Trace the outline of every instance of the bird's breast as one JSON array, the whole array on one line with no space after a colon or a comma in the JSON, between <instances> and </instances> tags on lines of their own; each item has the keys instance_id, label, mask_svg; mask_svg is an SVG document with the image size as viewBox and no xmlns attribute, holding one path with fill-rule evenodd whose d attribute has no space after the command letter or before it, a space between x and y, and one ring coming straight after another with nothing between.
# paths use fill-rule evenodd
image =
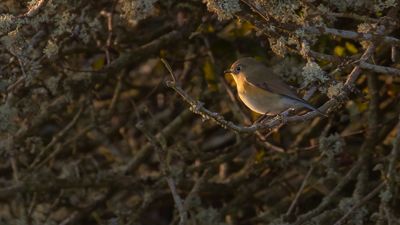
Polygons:
<instances>
[{"instance_id":1,"label":"bird's breast","mask_svg":"<svg viewBox=\"0 0 400 225\"><path fill-rule=\"evenodd\" d=\"M277 114L288 108L287 107L286 98L279 95L257 87L247 83L248 82L241 82L242 85L237 87L238 93L241 100L245 105L253 111L262 114Z\"/></svg>"}]
</instances>

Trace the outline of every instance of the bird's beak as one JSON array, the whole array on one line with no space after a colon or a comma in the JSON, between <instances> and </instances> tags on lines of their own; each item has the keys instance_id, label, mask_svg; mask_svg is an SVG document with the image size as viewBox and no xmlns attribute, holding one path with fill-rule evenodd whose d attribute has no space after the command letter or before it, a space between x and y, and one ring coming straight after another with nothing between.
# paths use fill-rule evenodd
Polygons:
<instances>
[{"instance_id":1,"label":"bird's beak","mask_svg":"<svg viewBox=\"0 0 400 225\"><path fill-rule=\"evenodd\" d=\"M225 69L224 74L232 74L234 72L231 70L226 70Z\"/></svg>"}]
</instances>

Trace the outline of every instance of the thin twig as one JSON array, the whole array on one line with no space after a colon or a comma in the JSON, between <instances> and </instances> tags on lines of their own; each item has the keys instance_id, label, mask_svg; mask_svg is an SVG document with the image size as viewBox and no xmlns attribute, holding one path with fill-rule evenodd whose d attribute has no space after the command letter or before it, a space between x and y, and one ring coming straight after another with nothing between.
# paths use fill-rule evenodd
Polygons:
<instances>
[{"instance_id":1,"label":"thin twig","mask_svg":"<svg viewBox=\"0 0 400 225\"><path fill-rule=\"evenodd\" d=\"M388 154L389 163L386 175L385 192L390 193L394 195L395 192L398 187L398 183L396 181L396 166L398 162L400 155L400 123L399 121L395 129L396 131L396 135L394 140L392 149L389 155ZM385 200L381 199L380 207L381 211L381 213L380 214L386 214L386 220L389 225L394 224L395 219L393 216L392 210L390 207L390 203L394 200ZM382 215L380 215L383 225L384 218ZM400 117L399 115L398 119L400 122Z\"/></svg>"},{"instance_id":2,"label":"thin twig","mask_svg":"<svg viewBox=\"0 0 400 225\"><path fill-rule=\"evenodd\" d=\"M182 112L177 116L167 125L157 134L156 133L155 137L160 137L158 136L162 135L166 138L170 137L171 135L175 134L176 131L181 128L184 123L192 117L193 114L188 110L185 110ZM134 158L130 159L128 163L121 168L121 173L124 174L131 172L138 168L140 164L146 160L153 152L153 149L151 144L146 144L136 153Z\"/></svg>"},{"instance_id":3,"label":"thin twig","mask_svg":"<svg viewBox=\"0 0 400 225\"><path fill-rule=\"evenodd\" d=\"M30 166L30 169L33 169L40 164L41 157L57 143L69 130L73 128L73 127L77 122L80 117L80 116L83 111L84 107L80 107L78 111L73 118L60 132L53 136L53 137L51 141L47 146L43 148L39 154L38 154L33 162ZM48 160L43 160L46 161Z\"/></svg>"},{"instance_id":4,"label":"thin twig","mask_svg":"<svg viewBox=\"0 0 400 225\"><path fill-rule=\"evenodd\" d=\"M183 202L177 191L175 182L171 176L169 175L171 171L168 171L168 168L165 155L166 153L166 146L159 142L157 137L153 135L149 132L145 126L143 121L136 123L136 127L144 133L146 137L152 145L156 150L157 155L159 156L160 162L160 167L162 172L166 179L168 185L171 191L174 201L179 213L180 219L180 225L185 225L187 220L187 213L186 209L183 205Z\"/></svg>"},{"instance_id":5,"label":"thin twig","mask_svg":"<svg viewBox=\"0 0 400 225\"><path fill-rule=\"evenodd\" d=\"M384 66L377 65L369 63L365 61L361 61L357 60L358 63L361 69L364 69L379 73L386 74L395 75L400 76L400 70L392 67ZM343 63L348 59L354 59L354 56L345 58L346 57L339 57L322 53L321 53L314 51L310 51L310 55L315 58L321 60L338 63ZM391 57L394 62L395 62L395 52L395 47L392 47L392 53ZM350 63L353 64L355 63Z\"/></svg>"},{"instance_id":6,"label":"thin twig","mask_svg":"<svg viewBox=\"0 0 400 225\"><path fill-rule=\"evenodd\" d=\"M237 14L238 17L246 20L250 19L252 24L256 24L261 31L269 30L271 25L275 28L274 30L280 29L283 32L289 33L297 30L302 29L308 34L323 35L330 35L343 38L356 40L361 41L373 41L378 40L394 46L400 46L400 40L394 37L386 35L382 33L361 33L349 30L345 30L333 28L322 26L317 27L315 26L301 27L294 24L290 24L284 23L277 21L274 17L265 15L256 7L252 4L245 0L240 1L249 6L252 10L265 20L266 23L260 23L257 19L253 18L246 17L245 15Z\"/></svg>"},{"instance_id":7,"label":"thin twig","mask_svg":"<svg viewBox=\"0 0 400 225\"><path fill-rule=\"evenodd\" d=\"M364 162L365 161L359 160L357 162L348 172L338 183L334 189L327 195L324 197L322 201L315 209L311 210L304 214L299 216L294 224L295 225L300 225L309 220L315 216L321 213L334 199L345 186L346 185L357 175L360 169Z\"/></svg>"},{"instance_id":8,"label":"thin twig","mask_svg":"<svg viewBox=\"0 0 400 225\"><path fill-rule=\"evenodd\" d=\"M107 27L108 33L106 43L105 51L106 55L107 65L108 65L111 63L110 50L112 47L113 26L113 20L115 8L117 4L118 0L114 0L112 7L110 12L102 11L101 14L107 18Z\"/></svg>"},{"instance_id":9,"label":"thin twig","mask_svg":"<svg viewBox=\"0 0 400 225\"><path fill-rule=\"evenodd\" d=\"M342 225L347 219L354 211L362 206L367 202L377 195L380 191L385 185L385 183L381 183L376 187L367 195L358 202L352 207L348 211L344 216L337 221L334 225Z\"/></svg>"},{"instance_id":10,"label":"thin twig","mask_svg":"<svg viewBox=\"0 0 400 225\"><path fill-rule=\"evenodd\" d=\"M114 90L113 97L109 106L108 111L108 112L110 116L113 112L115 108L116 104L119 99L121 93L122 87L122 80L121 76L118 76L117 82L116 86Z\"/></svg>"},{"instance_id":11,"label":"thin twig","mask_svg":"<svg viewBox=\"0 0 400 225\"><path fill-rule=\"evenodd\" d=\"M397 51L395 50L397 50L395 46L392 46L391 49L391 58L392 62L396 62L397 60Z\"/></svg>"},{"instance_id":12,"label":"thin twig","mask_svg":"<svg viewBox=\"0 0 400 225\"><path fill-rule=\"evenodd\" d=\"M371 70L371 71L383 74L388 74L393 75L400 76L400 70L395 68L383 66L377 65L372 64L364 62L360 62L360 67L363 69Z\"/></svg>"},{"instance_id":13,"label":"thin twig","mask_svg":"<svg viewBox=\"0 0 400 225\"><path fill-rule=\"evenodd\" d=\"M342 13L332 12L328 12L327 14L335 17L346 18L357 20L361 21L370 22L376 23L379 22L379 19L377 19L365 16L360 15L353 13Z\"/></svg>"},{"instance_id":14,"label":"thin twig","mask_svg":"<svg viewBox=\"0 0 400 225\"><path fill-rule=\"evenodd\" d=\"M107 193L99 196L100 197L97 197L85 207L75 211L76 212L70 213L69 213L67 218L60 222L59 225L66 225L73 224L77 224L77 220L78 221L89 214L94 210L107 199L109 198L109 197L112 193L111 191L107 191Z\"/></svg>"},{"instance_id":15,"label":"thin twig","mask_svg":"<svg viewBox=\"0 0 400 225\"><path fill-rule=\"evenodd\" d=\"M347 78L345 85L350 85L354 83L357 79L359 76L361 72L361 69L359 65L358 65L354 67L352 71ZM361 57L359 61L361 62L365 61L369 59L373 53L375 49L375 46L372 42L368 47L364 53Z\"/></svg>"},{"instance_id":16,"label":"thin twig","mask_svg":"<svg viewBox=\"0 0 400 225\"><path fill-rule=\"evenodd\" d=\"M387 173L387 177L391 182L395 182L396 168L396 163L398 163L398 159L400 156L400 122L399 122L398 123L396 127L396 134L395 139L393 143L393 147L391 152L389 156L389 164ZM400 117L399 115L399 120L400 121Z\"/></svg>"},{"instance_id":17,"label":"thin twig","mask_svg":"<svg viewBox=\"0 0 400 225\"><path fill-rule=\"evenodd\" d=\"M367 80L368 92L370 97L370 101L368 107L368 117L366 135L364 141L358 154L358 158L363 160L364 164L361 169L360 173L358 174L357 181L355 188L353 192L353 198L355 202L359 202L362 197L366 191L366 184L368 180L369 174L369 164L372 153L377 140L379 121L379 95L378 78L375 74L369 73L367 75Z\"/></svg>"},{"instance_id":18,"label":"thin twig","mask_svg":"<svg viewBox=\"0 0 400 225\"><path fill-rule=\"evenodd\" d=\"M286 216L287 216L291 215L293 211L295 206L296 206L301 194L306 186L307 183L309 178L312 173L315 167L311 166L303 180L303 181L298 191L287 212L286 211Z\"/></svg>"},{"instance_id":19,"label":"thin twig","mask_svg":"<svg viewBox=\"0 0 400 225\"><path fill-rule=\"evenodd\" d=\"M198 193L199 190L206 179L208 175L208 169L205 169L203 173L197 180L193 186L191 190L187 196L186 197L184 201L184 205L183 205L186 212L191 208L191 204L193 203L193 200Z\"/></svg>"},{"instance_id":20,"label":"thin twig","mask_svg":"<svg viewBox=\"0 0 400 225\"><path fill-rule=\"evenodd\" d=\"M177 82L176 78L173 72L172 73L172 69L167 61L163 58L161 58L161 60L164 65L170 74L172 78L172 80L175 84Z\"/></svg>"},{"instance_id":21,"label":"thin twig","mask_svg":"<svg viewBox=\"0 0 400 225\"><path fill-rule=\"evenodd\" d=\"M41 0L37 1L35 5L31 8L30 8L28 12L27 12L22 16L31 17L32 17L38 14L41 9L47 4L48 0Z\"/></svg>"},{"instance_id":22,"label":"thin twig","mask_svg":"<svg viewBox=\"0 0 400 225\"><path fill-rule=\"evenodd\" d=\"M170 176L167 176L166 179L175 203L179 213L180 219L180 220L179 224L182 225L186 224L187 218L187 213L182 203L183 202L178 193L177 192L175 182Z\"/></svg>"}]
</instances>

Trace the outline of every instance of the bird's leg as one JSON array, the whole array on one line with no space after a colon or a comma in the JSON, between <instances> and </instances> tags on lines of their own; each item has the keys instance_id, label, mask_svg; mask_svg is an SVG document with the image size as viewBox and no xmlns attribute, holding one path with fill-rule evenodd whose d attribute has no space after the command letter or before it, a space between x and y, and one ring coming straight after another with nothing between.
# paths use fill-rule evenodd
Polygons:
<instances>
[{"instance_id":1,"label":"bird's leg","mask_svg":"<svg viewBox=\"0 0 400 225\"><path fill-rule=\"evenodd\" d=\"M253 125L258 123L262 121L268 117L268 112L265 113L256 119L256 120L253 124Z\"/></svg>"},{"instance_id":2,"label":"bird's leg","mask_svg":"<svg viewBox=\"0 0 400 225\"><path fill-rule=\"evenodd\" d=\"M295 111L295 109L291 108L290 108L286 110L279 114L278 114L280 117L282 121L282 124L286 124L287 122L287 118L291 113Z\"/></svg>"}]
</instances>

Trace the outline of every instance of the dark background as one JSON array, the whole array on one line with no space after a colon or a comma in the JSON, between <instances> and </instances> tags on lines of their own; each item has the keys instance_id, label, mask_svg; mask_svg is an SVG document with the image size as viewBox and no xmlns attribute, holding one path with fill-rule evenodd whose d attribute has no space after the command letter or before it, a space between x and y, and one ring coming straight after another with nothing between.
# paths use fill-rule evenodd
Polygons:
<instances>
[{"instance_id":1,"label":"dark background","mask_svg":"<svg viewBox=\"0 0 400 225\"><path fill-rule=\"evenodd\" d=\"M398 1L384 0L375 1L213 0L99 0L95 1L53 0L9 1L0 2L0 224L205 224L383 224L398 224L399 218L399 111L400 75L398 55L399 38ZM253 56L270 67L286 81L299 89L300 94L312 94L310 103L325 110L327 118L300 110L284 125L278 116L269 118L255 127L251 126L258 116L252 113L238 100L233 80L222 73L239 57ZM174 83L166 65L170 66L176 79Z\"/></svg>"}]
</instances>

